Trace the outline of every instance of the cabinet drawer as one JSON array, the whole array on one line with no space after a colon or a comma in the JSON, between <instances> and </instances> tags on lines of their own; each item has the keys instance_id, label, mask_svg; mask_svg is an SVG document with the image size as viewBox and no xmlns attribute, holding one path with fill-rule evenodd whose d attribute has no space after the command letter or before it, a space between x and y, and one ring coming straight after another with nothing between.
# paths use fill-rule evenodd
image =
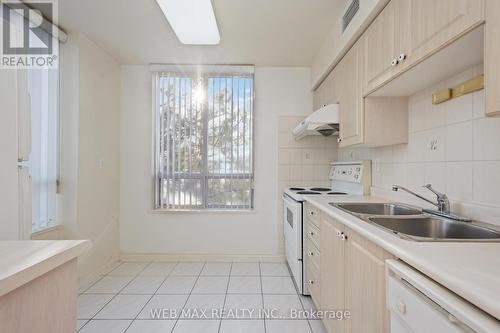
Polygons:
<instances>
[{"instance_id":1,"label":"cabinet drawer","mask_svg":"<svg viewBox=\"0 0 500 333\"><path fill-rule=\"evenodd\" d=\"M318 269L320 268L320 252L318 249L310 239L308 239L307 244L306 254L308 262L307 263L308 265L312 264L313 265Z\"/></svg>"},{"instance_id":2,"label":"cabinet drawer","mask_svg":"<svg viewBox=\"0 0 500 333\"><path fill-rule=\"evenodd\" d=\"M305 207L305 218L313 224L318 228L319 228L320 214L320 210L310 204L306 204Z\"/></svg>"},{"instance_id":3,"label":"cabinet drawer","mask_svg":"<svg viewBox=\"0 0 500 333\"><path fill-rule=\"evenodd\" d=\"M307 278L308 280L306 282L308 286L308 288L314 303L317 308L319 309L321 304L320 281L320 276L319 272L315 266L313 265L308 265L307 268Z\"/></svg>"},{"instance_id":4,"label":"cabinet drawer","mask_svg":"<svg viewBox=\"0 0 500 333\"><path fill-rule=\"evenodd\" d=\"M320 248L320 232L318 228L314 225L312 223L308 223L307 226L307 236L317 248Z\"/></svg>"}]
</instances>

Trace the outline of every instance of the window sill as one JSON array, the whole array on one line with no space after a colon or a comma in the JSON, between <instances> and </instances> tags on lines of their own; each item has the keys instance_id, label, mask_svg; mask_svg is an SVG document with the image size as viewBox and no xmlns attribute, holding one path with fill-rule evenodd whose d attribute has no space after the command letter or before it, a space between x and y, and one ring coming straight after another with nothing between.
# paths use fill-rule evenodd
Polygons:
<instances>
[{"instance_id":1,"label":"window sill","mask_svg":"<svg viewBox=\"0 0 500 333\"><path fill-rule=\"evenodd\" d=\"M152 214L209 214L207 215L216 214L222 214L237 215L246 214L255 214L257 213L255 209L233 210L221 210L213 209L215 210L210 209L202 210L192 210L158 209L153 209L149 211Z\"/></svg>"},{"instance_id":2,"label":"window sill","mask_svg":"<svg viewBox=\"0 0 500 333\"><path fill-rule=\"evenodd\" d=\"M58 230L59 229L62 227L61 224L54 224L56 225L52 225L34 230L32 232L31 237L34 237L39 236L46 233Z\"/></svg>"}]
</instances>

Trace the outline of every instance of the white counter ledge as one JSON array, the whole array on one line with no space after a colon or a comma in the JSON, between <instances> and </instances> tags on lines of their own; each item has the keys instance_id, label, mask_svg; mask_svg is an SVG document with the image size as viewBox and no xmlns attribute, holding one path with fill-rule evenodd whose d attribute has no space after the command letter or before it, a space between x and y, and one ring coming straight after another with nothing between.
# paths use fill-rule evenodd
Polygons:
<instances>
[{"instance_id":1,"label":"white counter ledge","mask_svg":"<svg viewBox=\"0 0 500 333\"><path fill-rule=\"evenodd\" d=\"M339 197L305 196L307 201L356 232L365 237L431 278L496 318L500 320L500 243L450 242L418 242L410 240L405 240L328 204L332 202L391 202L388 200L370 196L343 196Z\"/></svg>"},{"instance_id":2,"label":"white counter ledge","mask_svg":"<svg viewBox=\"0 0 500 333\"><path fill-rule=\"evenodd\" d=\"M40 240L34 241L29 240L25 241L0 241L0 297L39 277L67 262L81 255L91 247L90 241L82 240Z\"/></svg>"}]
</instances>

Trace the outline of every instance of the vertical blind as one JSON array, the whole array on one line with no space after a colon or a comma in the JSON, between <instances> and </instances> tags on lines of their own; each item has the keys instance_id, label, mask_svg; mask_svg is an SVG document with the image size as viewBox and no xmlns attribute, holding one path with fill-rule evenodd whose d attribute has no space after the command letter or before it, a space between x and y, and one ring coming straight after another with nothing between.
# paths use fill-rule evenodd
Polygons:
<instances>
[{"instance_id":1,"label":"vertical blind","mask_svg":"<svg viewBox=\"0 0 500 333\"><path fill-rule=\"evenodd\" d=\"M29 161L32 183L32 230L35 231L49 227L56 223L56 198L57 188L58 166L59 103L59 82L58 77L59 73L57 69L28 69L27 74L31 124L31 151Z\"/></svg>"},{"instance_id":2,"label":"vertical blind","mask_svg":"<svg viewBox=\"0 0 500 333\"><path fill-rule=\"evenodd\" d=\"M253 96L253 75L229 73L219 74L187 74L175 72L156 72L154 81L155 91L155 208L175 210L190 209L253 209Z\"/></svg>"}]
</instances>

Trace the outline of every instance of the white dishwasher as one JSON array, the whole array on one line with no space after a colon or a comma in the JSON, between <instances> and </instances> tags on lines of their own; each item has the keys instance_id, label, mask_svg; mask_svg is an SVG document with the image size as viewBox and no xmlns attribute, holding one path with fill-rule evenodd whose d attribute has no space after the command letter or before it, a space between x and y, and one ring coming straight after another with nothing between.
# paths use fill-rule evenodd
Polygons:
<instances>
[{"instance_id":1,"label":"white dishwasher","mask_svg":"<svg viewBox=\"0 0 500 333\"><path fill-rule=\"evenodd\" d=\"M391 333L495 333L500 332L500 322L486 313L403 262L396 260L386 260L387 306L390 312Z\"/></svg>"}]
</instances>

